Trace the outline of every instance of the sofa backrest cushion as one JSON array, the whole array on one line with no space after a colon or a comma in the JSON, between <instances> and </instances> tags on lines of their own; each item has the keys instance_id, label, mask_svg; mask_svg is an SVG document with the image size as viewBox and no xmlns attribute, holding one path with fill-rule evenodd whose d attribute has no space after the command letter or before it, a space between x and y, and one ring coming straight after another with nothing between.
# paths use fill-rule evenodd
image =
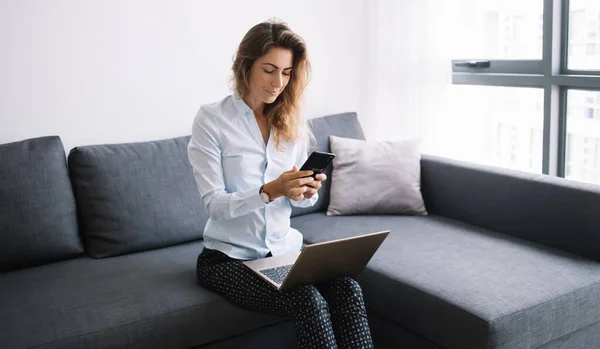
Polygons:
<instances>
[{"instance_id":1,"label":"sofa backrest cushion","mask_svg":"<svg viewBox=\"0 0 600 349\"><path fill-rule=\"evenodd\" d=\"M74 257L81 254L84 250L78 235L76 206L69 178L64 148L60 138L56 136L49 136L0 145L0 271L7 271Z\"/></svg>"},{"instance_id":2,"label":"sofa backrest cushion","mask_svg":"<svg viewBox=\"0 0 600 349\"><path fill-rule=\"evenodd\" d=\"M600 261L600 186L576 182L540 174L533 174L423 155L421 162L422 187L425 203L430 213L444 216L534 242L550 246L582 256Z\"/></svg>"},{"instance_id":3,"label":"sofa backrest cushion","mask_svg":"<svg viewBox=\"0 0 600 349\"><path fill-rule=\"evenodd\" d=\"M310 123L316 142L309 150L308 155L315 150L319 151L330 152L330 147L329 136L335 136L363 140L365 137L357 116L356 112L349 112L347 113L337 114L311 119ZM326 211L329 204L332 173L333 166L331 163L325 171L328 179L322 183L322 187L319 191L319 198L316 204L312 207L304 208L293 207L291 217L321 211Z\"/></svg>"},{"instance_id":4,"label":"sofa backrest cushion","mask_svg":"<svg viewBox=\"0 0 600 349\"><path fill-rule=\"evenodd\" d=\"M137 143L84 146L75 148L71 151L68 158L71 177L79 211L80 225L87 253L94 258L100 258L164 247L201 238L206 220L206 216L187 155L187 146L190 136L171 139Z\"/></svg>"}]
</instances>

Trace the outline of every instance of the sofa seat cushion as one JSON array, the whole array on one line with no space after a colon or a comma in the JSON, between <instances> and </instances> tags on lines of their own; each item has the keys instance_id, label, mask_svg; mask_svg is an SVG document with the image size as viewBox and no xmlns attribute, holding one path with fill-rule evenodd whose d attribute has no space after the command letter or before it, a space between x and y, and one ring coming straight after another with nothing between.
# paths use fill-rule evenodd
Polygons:
<instances>
[{"instance_id":1,"label":"sofa seat cushion","mask_svg":"<svg viewBox=\"0 0 600 349\"><path fill-rule=\"evenodd\" d=\"M0 341L2 348L23 348L28 347L59 348L183 348L201 344L239 334L282 320L281 318L259 314L240 309L216 294L201 287L197 281L195 271L196 259L202 248L201 241L158 250L104 259L80 258L0 275Z\"/></svg>"},{"instance_id":2,"label":"sofa seat cushion","mask_svg":"<svg viewBox=\"0 0 600 349\"><path fill-rule=\"evenodd\" d=\"M324 212L295 217L291 224L302 233L309 244L388 229L392 231L358 279L362 286L369 309L436 342L445 348L535 348L600 320L600 263L530 242L434 215L425 217L387 216L326 216Z\"/></svg>"}]
</instances>

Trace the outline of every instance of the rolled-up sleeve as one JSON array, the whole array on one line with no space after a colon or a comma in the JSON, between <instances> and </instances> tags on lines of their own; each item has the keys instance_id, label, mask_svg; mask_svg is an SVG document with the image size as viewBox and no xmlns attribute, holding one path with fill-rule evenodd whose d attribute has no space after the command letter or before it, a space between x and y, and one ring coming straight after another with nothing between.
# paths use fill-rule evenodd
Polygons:
<instances>
[{"instance_id":1,"label":"rolled-up sleeve","mask_svg":"<svg viewBox=\"0 0 600 349\"><path fill-rule=\"evenodd\" d=\"M230 193L226 192L221 157L220 135L218 124L210 111L201 107L195 118L192 130L192 135L188 147L188 157L193 170L195 180L206 210L212 219L219 220L230 219L245 215L265 205L259 194L260 187L252 188L246 191L241 191Z\"/></svg>"},{"instance_id":2,"label":"rolled-up sleeve","mask_svg":"<svg viewBox=\"0 0 600 349\"><path fill-rule=\"evenodd\" d=\"M306 141L299 141L298 146L299 148L297 154L296 160L295 164L299 170L308 158L307 151ZM313 197L309 199L305 198L299 201L295 201L288 198L288 199L293 206L304 208L313 206L317 202L319 197L318 191Z\"/></svg>"}]
</instances>

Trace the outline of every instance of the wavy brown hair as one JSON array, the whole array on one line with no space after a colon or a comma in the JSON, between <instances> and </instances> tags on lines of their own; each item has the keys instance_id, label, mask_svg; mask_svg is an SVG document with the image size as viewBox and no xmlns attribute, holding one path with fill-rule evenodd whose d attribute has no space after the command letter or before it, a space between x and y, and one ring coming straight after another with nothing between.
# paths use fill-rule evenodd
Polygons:
<instances>
[{"instance_id":1,"label":"wavy brown hair","mask_svg":"<svg viewBox=\"0 0 600 349\"><path fill-rule=\"evenodd\" d=\"M256 60L269 52L273 48L290 49L293 55L293 64L290 79L286 87L273 103L265 105L263 112L274 135L274 139L278 148L281 141L297 141L305 136L307 142L314 139L309 127L302 117L299 109L300 99L310 78L310 65L307 55L307 49L304 40L290 29L285 22L270 20L256 25L249 30L242 40L237 51L232 68L233 72L233 87L236 94L239 98L244 98L250 93L249 80L251 68Z\"/></svg>"}]
</instances>

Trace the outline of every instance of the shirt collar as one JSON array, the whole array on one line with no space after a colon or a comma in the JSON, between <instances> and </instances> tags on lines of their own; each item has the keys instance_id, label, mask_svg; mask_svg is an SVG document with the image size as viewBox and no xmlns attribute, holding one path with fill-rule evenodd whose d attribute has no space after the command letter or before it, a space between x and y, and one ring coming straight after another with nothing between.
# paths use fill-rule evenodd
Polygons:
<instances>
[{"instance_id":1,"label":"shirt collar","mask_svg":"<svg viewBox=\"0 0 600 349\"><path fill-rule=\"evenodd\" d=\"M249 106L246 104L244 100L236 96L235 92L233 95L232 93L232 101L238 113L238 115L253 115L253 113Z\"/></svg>"}]
</instances>

